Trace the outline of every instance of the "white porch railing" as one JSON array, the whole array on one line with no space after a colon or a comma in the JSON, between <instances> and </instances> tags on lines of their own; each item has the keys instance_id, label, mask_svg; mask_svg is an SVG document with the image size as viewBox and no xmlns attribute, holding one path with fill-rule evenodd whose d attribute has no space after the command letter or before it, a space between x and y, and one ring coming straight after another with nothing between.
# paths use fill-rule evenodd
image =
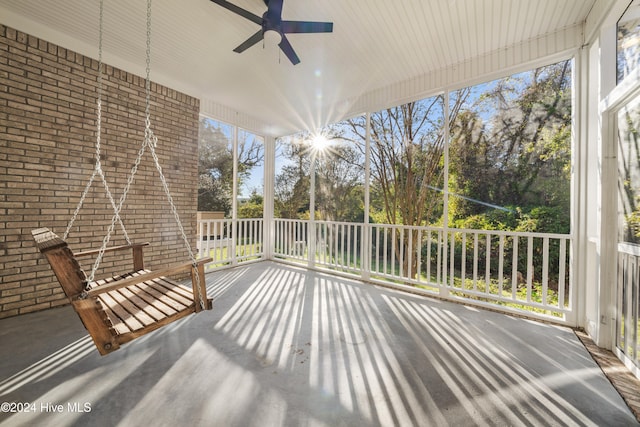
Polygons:
<instances>
[{"instance_id":1,"label":"white porch railing","mask_svg":"<svg viewBox=\"0 0 640 427\"><path fill-rule=\"evenodd\" d=\"M197 249L199 258L210 257L214 260L206 266L207 270L222 266L235 264L239 262L262 259L263 253L264 232L262 219L242 219L236 220L223 219L219 220L198 220L198 236Z\"/></svg>"},{"instance_id":2,"label":"white porch railing","mask_svg":"<svg viewBox=\"0 0 640 427\"><path fill-rule=\"evenodd\" d=\"M451 293L476 300L490 302L512 309L521 309L563 319L571 319L573 290L570 284L570 261L571 239L569 235L541 233L526 233L479 230L457 230L449 230L448 289Z\"/></svg>"},{"instance_id":3,"label":"white porch railing","mask_svg":"<svg viewBox=\"0 0 640 427\"><path fill-rule=\"evenodd\" d=\"M617 335L616 344L618 355L636 375L640 377L640 249L638 245L618 243L617 305Z\"/></svg>"},{"instance_id":4,"label":"white porch railing","mask_svg":"<svg viewBox=\"0 0 640 427\"><path fill-rule=\"evenodd\" d=\"M449 229L442 228L318 221L313 222L287 219L274 219L274 253L276 258L290 262L303 263L313 268L328 269L334 272L358 277L373 282L400 287L413 292L425 293L486 306L573 325L573 290L570 277L571 236L562 234L528 233L500 231Z\"/></svg>"},{"instance_id":5,"label":"white porch railing","mask_svg":"<svg viewBox=\"0 0 640 427\"><path fill-rule=\"evenodd\" d=\"M275 231L274 254L280 255L287 259L299 261L305 261L308 256L308 221L303 221L283 219L275 219Z\"/></svg>"},{"instance_id":6,"label":"white porch railing","mask_svg":"<svg viewBox=\"0 0 640 427\"><path fill-rule=\"evenodd\" d=\"M571 325L576 322L573 315L574 297L570 271L571 236L562 234L527 233L500 231L450 229L441 228L340 222L275 219L273 223L273 254L278 259L390 286L400 287L406 290L487 306L505 311L525 313L530 316L544 318ZM264 236L266 232L263 219L217 220L203 220L198 222L198 253L200 257L208 256L214 259L206 268L211 269L264 258Z\"/></svg>"}]
</instances>

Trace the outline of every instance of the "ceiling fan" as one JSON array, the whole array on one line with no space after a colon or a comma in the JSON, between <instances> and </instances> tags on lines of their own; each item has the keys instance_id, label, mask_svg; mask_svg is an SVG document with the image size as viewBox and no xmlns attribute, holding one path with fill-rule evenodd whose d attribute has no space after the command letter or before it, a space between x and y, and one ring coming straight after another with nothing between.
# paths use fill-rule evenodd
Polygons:
<instances>
[{"instance_id":1,"label":"ceiling fan","mask_svg":"<svg viewBox=\"0 0 640 427\"><path fill-rule=\"evenodd\" d=\"M239 54L265 38L265 33L274 31L280 40L278 45L292 63L294 65L298 64L300 60L286 36L286 34L293 33L328 33L333 31L333 22L290 21L282 20L282 14L283 0L263 0L267 7L267 11L260 17L242 8L224 0L210 0L213 2L257 24L261 26L261 29L233 50Z\"/></svg>"}]
</instances>

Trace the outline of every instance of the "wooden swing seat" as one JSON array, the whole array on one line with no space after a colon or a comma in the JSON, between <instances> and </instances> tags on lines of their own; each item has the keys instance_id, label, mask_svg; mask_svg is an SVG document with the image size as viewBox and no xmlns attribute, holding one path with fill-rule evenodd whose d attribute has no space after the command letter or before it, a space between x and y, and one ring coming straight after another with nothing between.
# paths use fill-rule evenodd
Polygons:
<instances>
[{"instance_id":1,"label":"wooden swing seat","mask_svg":"<svg viewBox=\"0 0 640 427\"><path fill-rule=\"evenodd\" d=\"M123 344L190 314L201 311L200 296L207 310L212 308L212 302L206 295L206 288L204 266L211 258L199 260L195 266L189 262L153 271L144 268L143 249L148 243L127 245L108 248L105 252L132 250L133 270L124 274L87 283L87 278L79 263L77 258L95 255L100 251L95 250L73 253L65 241L46 228L31 230L38 249L45 255L59 282L74 309L79 316L101 355L105 355L116 350ZM166 277L182 273L191 273L191 287L174 281Z\"/></svg>"}]
</instances>

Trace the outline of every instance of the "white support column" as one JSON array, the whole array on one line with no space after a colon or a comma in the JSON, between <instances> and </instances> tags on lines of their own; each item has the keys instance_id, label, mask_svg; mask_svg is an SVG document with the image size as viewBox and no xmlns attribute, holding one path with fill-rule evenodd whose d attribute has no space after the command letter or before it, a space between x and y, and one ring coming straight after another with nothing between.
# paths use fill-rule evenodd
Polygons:
<instances>
[{"instance_id":1,"label":"white support column","mask_svg":"<svg viewBox=\"0 0 640 427\"><path fill-rule=\"evenodd\" d=\"M449 90L445 90L443 98L444 100L443 112L444 118L443 132L444 142L444 170L443 214L442 265L442 281L440 289L441 296L445 298L449 296L448 283L448 217L448 203L449 189L448 185L449 177L449 156L450 134L450 125Z\"/></svg>"},{"instance_id":2,"label":"white support column","mask_svg":"<svg viewBox=\"0 0 640 427\"><path fill-rule=\"evenodd\" d=\"M271 137L265 137L264 148L264 176L263 180L264 184L263 193L263 250L265 259L273 259L275 251L275 231L274 212L275 182L275 161L276 145L275 138Z\"/></svg>"},{"instance_id":3,"label":"white support column","mask_svg":"<svg viewBox=\"0 0 640 427\"><path fill-rule=\"evenodd\" d=\"M584 217L579 219L584 223L586 236L584 241L579 240L575 243L585 250L585 264L581 264L580 271L582 278L576 277L575 279L584 281L583 289L585 294L579 297L579 301L584 298L583 322L585 330L597 344L600 321L598 296L599 292L600 258L600 231L599 226L601 215L600 207L602 190L601 185L601 153L600 118L598 108L600 97L600 45L597 39L588 49L585 59L587 70L582 74L586 74L584 99L585 110L581 112L579 119L586 132L580 138L581 148L586 157L585 161L584 182L580 190L580 196L584 198Z\"/></svg>"},{"instance_id":4,"label":"white support column","mask_svg":"<svg viewBox=\"0 0 640 427\"><path fill-rule=\"evenodd\" d=\"M572 166L571 183L571 204L570 211L572 246L570 252L570 274L569 281L571 292L570 304L572 311L571 318L566 318L570 325L575 326L585 327L586 290L588 281L586 268L588 264L588 255L587 210L588 206L587 201L589 194L587 183L588 139L589 64L587 47L583 47L577 51L573 61L572 74L572 104L573 108L572 121L571 162Z\"/></svg>"},{"instance_id":5,"label":"white support column","mask_svg":"<svg viewBox=\"0 0 640 427\"><path fill-rule=\"evenodd\" d=\"M600 153L599 160L601 173L600 178L600 190L598 227L599 235L599 269L597 289L597 325L597 332L594 340L598 346L613 350L615 343L615 300L616 278L617 240L617 139L615 126L608 118L608 112L602 109L596 112L600 126L598 134ZM602 30L599 39L600 44L598 68L600 72L598 100L604 99L604 94L609 94L615 86L616 76L616 44L617 36L616 25L612 24Z\"/></svg>"},{"instance_id":6,"label":"white support column","mask_svg":"<svg viewBox=\"0 0 640 427\"><path fill-rule=\"evenodd\" d=\"M365 153L365 160L364 207L364 218L361 252L362 278L366 280L370 278L371 264L371 256L372 252L371 243L371 228L369 224L370 206L370 182L371 176L370 172L371 142L371 131L370 127L371 123L371 114L367 111L366 116Z\"/></svg>"},{"instance_id":7,"label":"white support column","mask_svg":"<svg viewBox=\"0 0 640 427\"><path fill-rule=\"evenodd\" d=\"M233 162L233 181L232 198L233 202L232 207L232 238L229 247L231 254L230 258L233 266L237 264L236 253L236 246L238 229L237 220L237 208L238 200L237 202L238 190L238 127L234 125L233 128L232 142Z\"/></svg>"},{"instance_id":8,"label":"white support column","mask_svg":"<svg viewBox=\"0 0 640 427\"><path fill-rule=\"evenodd\" d=\"M601 160L602 170L602 187L600 233L600 262L598 310L598 318L599 324L596 342L598 346L610 349L615 345L614 341L616 317L615 306L617 243L617 152L615 127L603 115L602 137L602 156Z\"/></svg>"},{"instance_id":9,"label":"white support column","mask_svg":"<svg viewBox=\"0 0 640 427\"><path fill-rule=\"evenodd\" d=\"M317 159L315 151L312 151L312 155L310 173L310 213L309 224L307 232L308 244L308 268L315 268L316 239L315 214L316 167Z\"/></svg>"}]
</instances>

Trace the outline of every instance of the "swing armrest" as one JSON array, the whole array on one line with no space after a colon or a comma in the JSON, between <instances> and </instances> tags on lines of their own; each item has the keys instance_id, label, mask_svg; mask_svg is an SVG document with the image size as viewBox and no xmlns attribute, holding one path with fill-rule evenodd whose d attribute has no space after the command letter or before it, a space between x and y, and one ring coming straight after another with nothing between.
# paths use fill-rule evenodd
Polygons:
<instances>
[{"instance_id":1,"label":"swing armrest","mask_svg":"<svg viewBox=\"0 0 640 427\"><path fill-rule=\"evenodd\" d=\"M151 244L147 242L145 243L136 243L129 245L124 245L111 247L104 250L104 253L111 252L126 250L130 249L132 251L133 271L144 270L144 259L143 248ZM96 255L100 252L99 248L98 250L90 250L77 253L74 257L79 257Z\"/></svg>"},{"instance_id":2,"label":"swing armrest","mask_svg":"<svg viewBox=\"0 0 640 427\"><path fill-rule=\"evenodd\" d=\"M105 249L104 253L130 249L135 249L135 248L148 246L150 245L149 241L144 243L136 243L129 245L124 245L107 248ZM99 253L100 249L95 249L74 253L75 258L96 255Z\"/></svg>"},{"instance_id":3,"label":"swing armrest","mask_svg":"<svg viewBox=\"0 0 640 427\"><path fill-rule=\"evenodd\" d=\"M87 297L95 297L101 294L105 293L124 287L150 280L191 270L193 275L192 269L193 265L190 261L186 262L158 270L152 271L118 280L98 286L86 292ZM205 258L197 261L196 264L196 268L212 261L212 258Z\"/></svg>"}]
</instances>

